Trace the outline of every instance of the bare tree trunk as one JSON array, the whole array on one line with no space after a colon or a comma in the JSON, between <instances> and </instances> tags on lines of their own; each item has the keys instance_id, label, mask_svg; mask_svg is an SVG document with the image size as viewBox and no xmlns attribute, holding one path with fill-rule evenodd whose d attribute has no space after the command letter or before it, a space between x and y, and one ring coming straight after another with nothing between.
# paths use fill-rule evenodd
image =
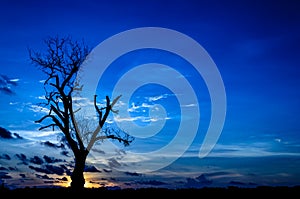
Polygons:
<instances>
[{"instance_id":1,"label":"bare tree trunk","mask_svg":"<svg viewBox=\"0 0 300 199\"><path fill-rule=\"evenodd\" d=\"M84 175L85 163L87 155L83 154L79 154L81 155L77 155L77 157L75 159L75 166L73 172L71 176L71 188L75 190L83 189L84 188L85 180Z\"/></svg>"}]
</instances>

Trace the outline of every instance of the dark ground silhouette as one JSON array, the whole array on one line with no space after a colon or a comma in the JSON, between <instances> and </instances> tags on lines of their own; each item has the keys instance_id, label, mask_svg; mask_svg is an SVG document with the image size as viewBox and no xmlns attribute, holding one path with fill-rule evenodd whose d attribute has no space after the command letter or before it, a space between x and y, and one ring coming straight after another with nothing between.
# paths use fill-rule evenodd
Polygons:
<instances>
[{"instance_id":1,"label":"dark ground silhouette","mask_svg":"<svg viewBox=\"0 0 300 199\"><path fill-rule=\"evenodd\" d=\"M19 196L24 197L28 196L41 198L42 197L68 198L72 196L81 196L85 198L92 197L99 197L103 198L104 196L115 197L141 197L165 197L170 198L170 196L178 197L178 196L186 198L188 197L204 198L207 196L211 197L216 196L220 197L227 196L237 196L240 198L257 197L261 197L265 196L270 199L270 196L278 198L279 197L289 198L298 197L300 192L300 186L287 187L287 186L274 187L268 186L261 186L254 188L244 188L231 186L224 188L212 188L186 189L178 189L156 188L123 189L116 190L112 190L104 188L87 188L80 190L73 190L70 188L28 188L9 189L4 187L0 188L0 196L7 196L6 198L10 197Z\"/></svg>"}]
</instances>

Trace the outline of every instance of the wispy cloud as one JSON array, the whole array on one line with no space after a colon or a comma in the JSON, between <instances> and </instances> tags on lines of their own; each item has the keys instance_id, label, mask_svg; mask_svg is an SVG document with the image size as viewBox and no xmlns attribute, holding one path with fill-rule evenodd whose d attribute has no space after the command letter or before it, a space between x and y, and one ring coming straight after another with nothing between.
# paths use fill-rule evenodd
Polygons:
<instances>
[{"instance_id":1,"label":"wispy cloud","mask_svg":"<svg viewBox=\"0 0 300 199\"><path fill-rule=\"evenodd\" d=\"M49 109L48 108L33 104L31 104L29 108L29 110L30 110L36 113L41 113L48 114L49 113Z\"/></svg>"},{"instance_id":2,"label":"wispy cloud","mask_svg":"<svg viewBox=\"0 0 300 199\"><path fill-rule=\"evenodd\" d=\"M242 143L232 144L216 144L214 148L208 156L211 157L254 157L275 156L282 155L287 156L300 156L300 153L293 152L288 151L287 148L283 151L279 150L278 149L273 147L274 142L277 143L286 144L279 142L277 138L276 140L272 140L269 142L257 142L249 144ZM294 147L295 146L290 145L290 147ZM285 147L289 147L289 146L286 145Z\"/></svg>"},{"instance_id":3,"label":"wispy cloud","mask_svg":"<svg viewBox=\"0 0 300 199\"><path fill-rule=\"evenodd\" d=\"M180 107L186 107L184 108L192 107L196 107L198 105L194 103L191 104L180 105L182 106Z\"/></svg>"},{"instance_id":4,"label":"wispy cloud","mask_svg":"<svg viewBox=\"0 0 300 199\"><path fill-rule=\"evenodd\" d=\"M133 122L138 121L143 123L154 122L160 121L163 120L168 120L172 118L168 117L164 117L166 118L158 117L149 117L143 116L127 117L120 117L118 114L114 119L114 121L119 122Z\"/></svg>"},{"instance_id":5,"label":"wispy cloud","mask_svg":"<svg viewBox=\"0 0 300 199\"><path fill-rule=\"evenodd\" d=\"M13 86L17 86L17 81L18 83L19 79L12 79L5 75L1 74L0 75L0 93L3 93L9 95L15 94L15 93L12 89L11 87Z\"/></svg>"},{"instance_id":6,"label":"wispy cloud","mask_svg":"<svg viewBox=\"0 0 300 199\"><path fill-rule=\"evenodd\" d=\"M171 96L171 94L163 94L161 95L149 97L146 97L146 99L150 102L158 101L158 100L166 98L169 96Z\"/></svg>"},{"instance_id":7,"label":"wispy cloud","mask_svg":"<svg viewBox=\"0 0 300 199\"><path fill-rule=\"evenodd\" d=\"M133 102L133 104L132 102L130 108L128 108L128 112L137 112L142 111L139 109L145 108L149 108L153 106L154 105L148 105L150 104L143 103L140 105L138 105Z\"/></svg>"}]
</instances>

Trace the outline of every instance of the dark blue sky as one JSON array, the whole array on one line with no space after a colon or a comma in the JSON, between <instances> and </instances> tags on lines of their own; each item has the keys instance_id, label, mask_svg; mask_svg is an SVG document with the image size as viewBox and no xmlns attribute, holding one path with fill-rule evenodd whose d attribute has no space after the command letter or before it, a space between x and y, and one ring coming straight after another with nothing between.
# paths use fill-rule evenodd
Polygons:
<instances>
[{"instance_id":1,"label":"dark blue sky","mask_svg":"<svg viewBox=\"0 0 300 199\"><path fill-rule=\"evenodd\" d=\"M90 47L94 47L109 37L126 30L143 27L159 27L173 29L189 36L203 46L215 63L222 77L226 91L227 107L225 123L220 138L208 157L201 159L197 157L210 116L209 96L201 79L190 78L191 82L197 85L202 93L197 95L202 97L199 103L201 111L200 131L184 156L165 168L151 174L133 175L103 171L94 180L94 186L101 184L123 186L146 186L147 182L156 182L152 186L202 186L201 175L212 181L214 185L228 185L233 182L275 185L280 184L295 185L300 183L299 156L300 148L300 77L299 59L300 51L300 3L296 1L195 1L190 0L184 1L115 1L80 1L5 1L0 2L0 69L0 126L25 138L23 141L1 139L0 152L1 181L16 187L22 182L30 184L43 183L43 173L30 174L37 166L29 167L32 149L36 151L39 158L45 155L61 157L59 152L47 154L47 150L37 144L49 139L53 142L57 141L54 134L46 131L43 135L37 130L40 126L33 122L43 114L37 110L36 104L44 94L42 82L46 77L29 62L28 48L44 50L43 38L57 35L62 36L69 35L76 39L83 39ZM109 72L117 74L104 80L107 84L104 90L112 92L110 82L116 82L118 76L117 72L123 72L137 65L153 61L172 65L187 76L193 72L184 68L189 65L182 60L163 52L151 51L133 53L115 61ZM147 113L152 97L160 97L164 100L168 99L171 101L160 101L169 109L176 101L169 90L160 88L149 90L145 89L136 93L136 97L144 96L148 104L134 104ZM128 149L136 152L150 151L165 144L174 134L164 135L162 131L157 138L161 141L139 139ZM166 133L171 132L178 127L178 117L179 109L175 107L168 112L170 117L167 121ZM91 164L109 168L116 163L116 158L106 157L108 161L91 157ZM27 155L27 165L18 163L20 153ZM111 177L101 181L104 174ZM63 177L59 172L56 182ZM8 154L12 159L4 159ZM143 160L137 158L135 164ZM130 162L135 157L128 157ZM262 175L265 180L261 180Z\"/></svg>"}]
</instances>

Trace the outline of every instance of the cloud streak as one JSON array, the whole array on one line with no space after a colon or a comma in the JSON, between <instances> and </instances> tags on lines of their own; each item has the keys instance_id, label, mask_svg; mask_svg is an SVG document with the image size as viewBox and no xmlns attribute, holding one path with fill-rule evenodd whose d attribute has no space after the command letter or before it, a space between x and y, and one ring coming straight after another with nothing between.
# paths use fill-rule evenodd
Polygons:
<instances>
[{"instance_id":1,"label":"cloud streak","mask_svg":"<svg viewBox=\"0 0 300 199\"><path fill-rule=\"evenodd\" d=\"M6 94L9 95L15 94L15 92L13 91L11 87L13 86L17 86L17 81L18 83L19 79L12 79L5 75L1 74L0 75L0 93Z\"/></svg>"}]
</instances>

